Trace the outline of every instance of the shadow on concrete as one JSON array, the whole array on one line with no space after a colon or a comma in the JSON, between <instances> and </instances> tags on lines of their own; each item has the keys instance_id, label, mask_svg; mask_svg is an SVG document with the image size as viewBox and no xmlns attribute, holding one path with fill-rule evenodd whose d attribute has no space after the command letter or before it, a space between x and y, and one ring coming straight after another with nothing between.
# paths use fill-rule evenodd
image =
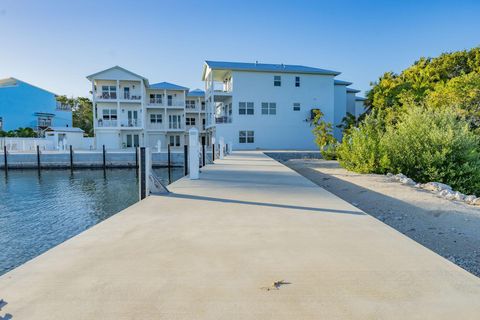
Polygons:
<instances>
[{"instance_id":1,"label":"shadow on concrete","mask_svg":"<svg viewBox=\"0 0 480 320\"><path fill-rule=\"evenodd\" d=\"M206 201L211 201L216 202L237 204L246 205L252 205L270 207L286 209L304 210L318 212L338 214L364 215L365 215L362 211L341 210L335 209L321 208L309 207L293 205L282 204L266 203L259 202L238 200L232 199L227 199L211 197L203 196L199 196L184 194L175 193L171 193L165 196L176 198L193 200Z\"/></svg>"}]
</instances>

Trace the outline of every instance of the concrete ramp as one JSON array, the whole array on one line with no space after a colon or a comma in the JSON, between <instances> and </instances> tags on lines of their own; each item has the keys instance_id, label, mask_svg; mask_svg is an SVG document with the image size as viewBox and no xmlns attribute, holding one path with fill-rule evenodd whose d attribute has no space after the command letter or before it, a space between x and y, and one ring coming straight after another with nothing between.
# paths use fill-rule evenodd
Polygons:
<instances>
[{"instance_id":1,"label":"concrete ramp","mask_svg":"<svg viewBox=\"0 0 480 320\"><path fill-rule=\"evenodd\" d=\"M149 197L5 275L0 278L0 298L6 301L0 315L10 314L14 319L311 319L480 319L480 279L472 275L314 184L260 152L238 152L202 169L199 180L182 179L169 186L170 195Z\"/></svg>"}]
</instances>

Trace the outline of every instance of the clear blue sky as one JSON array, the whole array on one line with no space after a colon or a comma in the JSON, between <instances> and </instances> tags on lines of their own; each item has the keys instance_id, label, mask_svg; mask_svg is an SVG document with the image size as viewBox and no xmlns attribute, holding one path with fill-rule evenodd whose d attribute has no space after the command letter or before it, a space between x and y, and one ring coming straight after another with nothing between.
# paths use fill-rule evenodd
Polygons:
<instances>
[{"instance_id":1,"label":"clear blue sky","mask_svg":"<svg viewBox=\"0 0 480 320\"><path fill-rule=\"evenodd\" d=\"M480 45L480 1L406 0L360 1L341 0L315 1L245 1L202 0L198 1L86 0L82 1L48 0L0 0L0 78L13 76L60 94L87 96L90 86L84 76L115 65L120 65L146 77L152 82L169 81L192 88L204 88L200 79L204 59L232 61L299 64L342 71L339 78L354 82L354 87L364 91L385 71L400 71L422 56L435 56L443 52L471 48Z\"/></svg>"}]
</instances>

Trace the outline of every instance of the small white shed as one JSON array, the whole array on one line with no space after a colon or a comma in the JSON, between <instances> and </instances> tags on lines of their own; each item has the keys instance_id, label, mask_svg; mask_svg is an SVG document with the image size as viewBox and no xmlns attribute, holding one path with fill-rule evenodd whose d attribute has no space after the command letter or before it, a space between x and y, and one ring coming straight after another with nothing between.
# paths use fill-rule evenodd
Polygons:
<instances>
[{"instance_id":1,"label":"small white shed","mask_svg":"<svg viewBox=\"0 0 480 320\"><path fill-rule=\"evenodd\" d=\"M73 127L50 127L45 130L45 139L53 141L55 150L67 150L71 144L74 149L90 149L94 146L89 147L88 144L91 139L84 137L84 132L81 128Z\"/></svg>"}]
</instances>

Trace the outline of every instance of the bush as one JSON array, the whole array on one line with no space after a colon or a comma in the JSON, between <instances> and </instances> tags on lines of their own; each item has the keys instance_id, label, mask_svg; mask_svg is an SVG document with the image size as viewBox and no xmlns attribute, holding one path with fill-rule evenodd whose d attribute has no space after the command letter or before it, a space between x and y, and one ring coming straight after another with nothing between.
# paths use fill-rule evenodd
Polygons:
<instances>
[{"instance_id":1,"label":"bush","mask_svg":"<svg viewBox=\"0 0 480 320\"><path fill-rule=\"evenodd\" d=\"M333 131L332 124L327 122L323 119L324 114L319 110L315 110L315 116L311 123L314 125L313 133L315 138L315 142L319 148L321 154L324 159L328 160L332 160L336 159L336 151L337 141L334 137L332 133Z\"/></svg>"},{"instance_id":2,"label":"bush","mask_svg":"<svg viewBox=\"0 0 480 320\"><path fill-rule=\"evenodd\" d=\"M382 139L380 148L383 156L382 166L383 171L387 170L393 173L402 173L415 180L421 182L435 181L449 184L456 190L466 193L474 193L480 191L480 155L478 151L479 139L470 129L467 121L460 119L454 111L440 110L430 111L424 108L416 107L410 107L408 112L401 116L398 123L394 126L388 126Z\"/></svg>"},{"instance_id":3,"label":"bush","mask_svg":"<svg viewBox=\"0 0 480 320\"><path fill-rule=\"evenodd\" d=\"M384 130L383 116L376 111L371 114L367 115L358 128L351 129L348 135L345 135L342 142L337 149L337 154L339 162L343 167L349 170L361 173L383 173L384 169L382 163L383 154L380 148Z\"/></svg>"}]
</instances>

